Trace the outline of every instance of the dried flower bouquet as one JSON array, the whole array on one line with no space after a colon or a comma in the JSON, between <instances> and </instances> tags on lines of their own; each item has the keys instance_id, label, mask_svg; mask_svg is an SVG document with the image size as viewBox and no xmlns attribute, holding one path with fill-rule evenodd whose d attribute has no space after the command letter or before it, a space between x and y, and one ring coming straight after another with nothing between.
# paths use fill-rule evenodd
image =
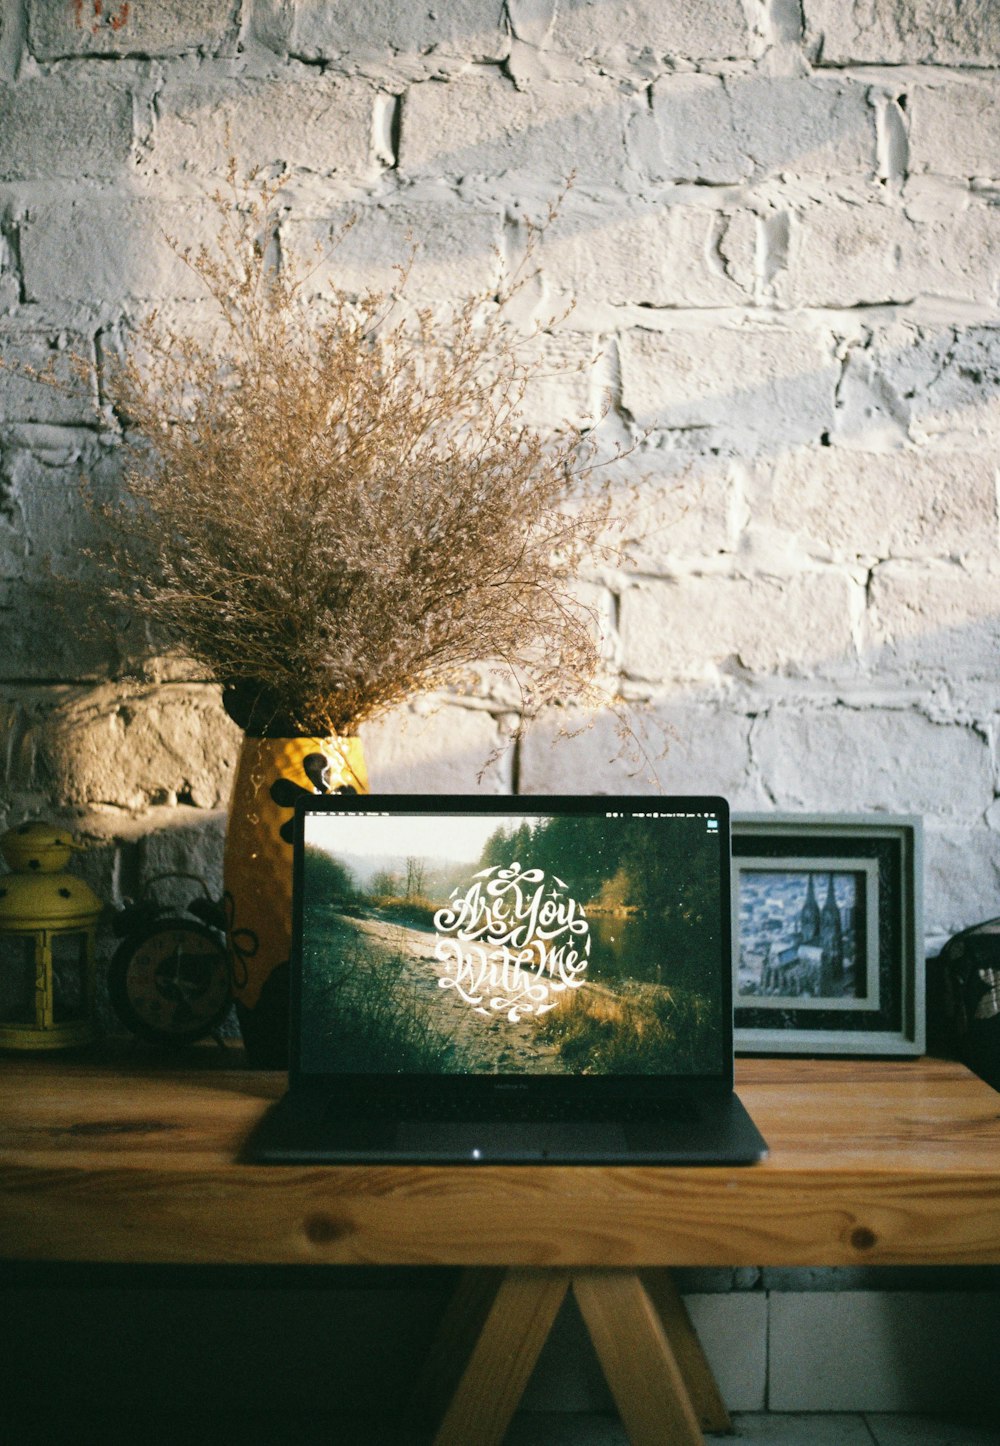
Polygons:
<instances>
[{"instance_id":1,"label":"dried flower bouquet","mask_svg":"<svg viewBox=\"0 0 1000 1446\"><path fill-rule=\"evenodd\" d=\"M590 699L601 659L595 618L574 591L581 564L606 538L610 504L574 431L541 433L523 424L518 410L540 363L528 337L515 340L503 308L525 279L514 278L499 297L472 296L446 317L331 288L312 296L309 272L273 262L277 187L240 188L230 167L230 193L216 195L220 221L218 245L180 251L216 305L216 323L206 332L181 331L156 314L141 325L104 381L105 393L122 422L129 448L122 498L102 511L110 539L100 558L106 596L149 621L153 630L222 685L230 714L248 731L276 736L342 734L417 693L456 686L476 663L496 667L517 681L522 721L555 699Z\"/></svg>"}]
</instances>

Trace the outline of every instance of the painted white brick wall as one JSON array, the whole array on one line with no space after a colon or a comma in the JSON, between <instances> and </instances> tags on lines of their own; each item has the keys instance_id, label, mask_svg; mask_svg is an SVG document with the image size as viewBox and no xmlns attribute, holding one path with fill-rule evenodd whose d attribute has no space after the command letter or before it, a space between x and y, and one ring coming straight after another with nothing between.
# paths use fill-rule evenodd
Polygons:
<instances>
[{"instance_id":1,"label":"painted white brick wall","mask_svg":"<svg viewBox=\"0 0 1000 1446\"><path fill-rule=\"evenodd\" d=\"M592 418L609 386L611 436L651 435L621 473L640 493L626 537L633 570L590 577L624 693L647 706L668 747L657 768L665 789L722 789L740 809L921 811L928 837L927 926L933 939L995 912L1000 872L997 445L1000 429L1000 9L989 0L718 0L443 0L434 8L390 0L188 0L182 5L6 0L0 17L0 351L38 364L76 350L102 355L116 331L154 304L199 318L198 286L162 243L163 230L196 242L209 232L208 198L229 143L242 165L290 175L282 245L306 249L355 211L361 218L334 262L348 286L385 285L411 231L424 248L412 276L419 297L437 303L496 277L496 247L511 261L571 170L577 180L539 251L543 278L525 306L525 322L573 307L545 346L586 371L534 388L529 407L537 421ZM129 644L76 634L53 609L44 559L73 562L86 530L71 496L81 471L113 488L116 452L92 432L86 405L4 374L0 386L0 825L34 812L68 815L99 844L93 866L114 890L183 842L195 864L218 876L221 820L238 742L212 687L161 668L128 683ZM548 717L476 783L480 768L513 724L511 698L483 693L407 710L365 731L376 788L637 789L605 716L571 739Z\"/></svg>"}]
</instances>

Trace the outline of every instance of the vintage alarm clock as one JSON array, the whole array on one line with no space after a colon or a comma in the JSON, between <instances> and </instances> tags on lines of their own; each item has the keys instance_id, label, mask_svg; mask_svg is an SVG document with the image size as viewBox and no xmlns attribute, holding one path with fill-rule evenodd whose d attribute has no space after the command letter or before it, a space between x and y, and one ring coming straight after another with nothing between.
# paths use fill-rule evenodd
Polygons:
<instances>
[{"instance_id":1,"label":"vintage alarm clock","mask_svg":"<svg viewBox=\"0 0 1000 1446\"><path fill-rule=\"evenodd\" d=\"M230 974L222 905L210 897L208 889L196 874L164 873L149 880L144 897L121 911L112 927L121 940L110 963L108 982L110 1001L123 1024L141 1038L162 1044L185 1045L217 1030L231 1005ZM156 901L153 887L169 879L186 879L200 884L201 892L183 912Z\"/></svg>"}]
</instances>

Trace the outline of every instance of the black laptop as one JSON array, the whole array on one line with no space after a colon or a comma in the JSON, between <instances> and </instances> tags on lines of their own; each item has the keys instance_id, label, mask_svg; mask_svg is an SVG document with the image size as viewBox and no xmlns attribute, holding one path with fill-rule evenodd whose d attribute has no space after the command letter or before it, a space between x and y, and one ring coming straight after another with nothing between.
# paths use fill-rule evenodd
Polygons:
<instances>
[{"instance_id":1,"label":"black laptop","mask_svg":"<svg viewBox=\"0 0 1000 1446\"><path fill-rule=\"evenodd\" d=\"M767 1147L733 1090L729 815L725 800L709 797L532 797L336 795L303 799L296 813L289 1091L267 1114L244 1149L245 1160L268 1163L751 1163L763 1157Z\"/></svg>"}]
</instances>

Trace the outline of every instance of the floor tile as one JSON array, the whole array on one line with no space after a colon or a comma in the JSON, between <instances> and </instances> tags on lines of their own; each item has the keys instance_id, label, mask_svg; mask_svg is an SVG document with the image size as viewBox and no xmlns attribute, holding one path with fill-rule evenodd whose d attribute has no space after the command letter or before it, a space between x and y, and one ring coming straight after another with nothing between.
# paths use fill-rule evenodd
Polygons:
<instances>
[{"instance_id":1,"label":"floor tile","mask_svg":"<svg viewBox=\"0 0 1000 1446\"><path fill-rule=\"evenodd\" d=\"M964 1424L920 1416L895 1414L887 1415L872 1413L864 1416L876 1446L1000 1446L1000 1420L994 1425Z\"/></svg>"},{"instance_id":2,"label":"floor tile","mask_svg":"<svg viewBox=\"0 0 1000 1446\"><path fill-rule=\"evenodd\" d=\"M31 1422L4 1438L18 1441L18 1446L52 1446L53 1441L73 1441L81 1446L172 1446L181 1441L191 1446L327 1446L430 1446L434 1430L404 1422L321 1413L295 1417L285 1412L273 1417L261 1412L252 1417L147 1421L137 1435L134 1421L127 1427L119 1417L102 1423L91 1420L72 1430L53 1432L51 1423ZM751 1413L733 1415L734 1435L706 1435L707 1446L871 1446L1000 1446L1000 1429L950 1423L924 1417L894 1414L808 1413ZM515 1416L503 1446L628 1446L628 1438L618 1418L606 1412L522 1411Z\"/></svg>"},{"instance_id":3,"label":"floor tile","mask_svg":"<svg viewBox=\"0 0 1000 1446\"><path fill-rule=\"evenodd\" d=\"M522 1412L515 1417L504 1439L504 1446L628 1446L628 1438L618 1418L609 1415L541 1412Z\"/></svg>"},{"instance_id":4,"label":"floor tile","mask_svg":"<svg viewBox=\"0 0 1000 1446\"><path fill-rule=\"evenodd\" d=\"M861 1415L842 1413L741 1413L733 1416L734 1436L708 1438L721 1444L725 1440L752 1443L756 1446L872 1446L871 1436Z\"/></svg>"},{"instance_id":5,"label":"floor tile","mask_svg":"<svg viewBox=\"0 0 1000 1446\"><path fill-rule=\"evenodd\" d=\"M719 1444L744 1442L751 1446L872 1446L872 1437L861 1415L740 1413L733 1416L734 1434L730 1436L708 1436L706 1441ZM521 1412L515 1418L503 1446L627 1446L627 1435L617 1418L594 1414Z\"/></svg>"}]
</instances>

